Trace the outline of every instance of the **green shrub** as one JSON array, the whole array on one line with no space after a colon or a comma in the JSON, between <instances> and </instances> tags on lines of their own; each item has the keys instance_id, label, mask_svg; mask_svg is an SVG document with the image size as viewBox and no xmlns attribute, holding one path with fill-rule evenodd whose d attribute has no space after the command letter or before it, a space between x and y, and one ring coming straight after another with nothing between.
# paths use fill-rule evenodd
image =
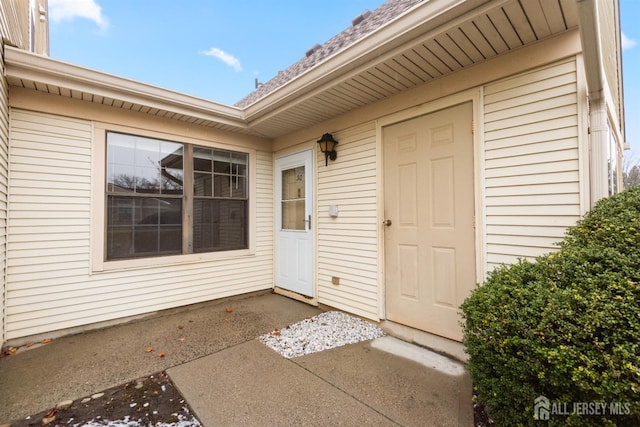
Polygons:
<instances>
[{"instance_id":1,"label":"green shrub","mask_svg":"<svg viewBox=\"0 0 640 427\"><path fill-rule=\"evenodd\" d=\"M558 251L539 257L533 262L522 260L515 265L498 268L489 274L483 286L478 287L462 305L464 338L463 343L469 355L469 367L479 400L487 406L490 417L500 426L525 425L546 425L534 419L533 404L537 396L544 396L556 404L568 404L558 408L572 412L574 402L603 402L607 404L606 415L551 415L548 425L640 425L640 187L635 187L615 196L599 201L589 213L566 233ZM631 411L628 416L612 415L608 404L622 403L622 409Z\"/></svg>"}]
</instances>

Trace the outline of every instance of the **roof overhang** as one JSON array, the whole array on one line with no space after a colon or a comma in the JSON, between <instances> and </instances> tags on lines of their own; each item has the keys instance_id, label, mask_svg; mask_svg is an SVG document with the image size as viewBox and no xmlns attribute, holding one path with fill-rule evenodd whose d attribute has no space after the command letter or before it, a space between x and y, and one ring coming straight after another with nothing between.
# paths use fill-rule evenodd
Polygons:
<instances>
[{"instance_id":1,"label":"roof overhang","mask_svg":"<svg viewBox=\"0 0 640 427\"><path fill-rule=\"evenodd\" d=\"M247 107L247 120L252 128L263 134L277 136L330 119L346 112L384 99L416 86L435 80L496 57L543 41L577 28L579 24L575 0L562 0L550 2L507 0L428 0L417 4L382 27L318 64Z\"/></svg>"},{"instance_id":2,"label":"roof overhang","mask_svg":"<svg viewBox=\"0 0 640 427\"><path fill-rule=\"evenodd\" d=\"M221 104L106 73L86 68L15 48L6 46L5 53L6 76L9 84L77 99L109 105L192 122L196 121L214 126L245 133L250 133L243 111L238 108Z\"/></svg>"},{"instance_id":3,"label":"roof overhang","mask_svg":"<svg viewBox=\"0 0 640 427\"><path fill-rule=\"evenodd\" d=\"M474 5L486 3L486 0L433 0L420 3L385 26L326 59L316 66L246 108L247 118L251 123L259 123L267 117L274 114L292 102L299 102L306 97L317 94L338 81L343 81L371 67L372 62L382 62L393 55L394 50L406 49L406 43L428 33L446 21L447 12L451 18L463 12L462 7L466 10L474 9Z\"/></svg>"},{"instance_id":4,"label":"roof overhang","mask_svg":"<svg viewBox=\"0 0 640 427\"><path fill-rule=\"evenodd\" d=\"M12 85L108 105L235 132L275 138L324 121L474 65L580 27L595 25L578 14L576 0L561 0L550 2L507 0L431 0L421 2L381 27L309 69L247 107L242 109L213 102L7 47L5 54L7 81Z\"/></svg>"}]
</instances>

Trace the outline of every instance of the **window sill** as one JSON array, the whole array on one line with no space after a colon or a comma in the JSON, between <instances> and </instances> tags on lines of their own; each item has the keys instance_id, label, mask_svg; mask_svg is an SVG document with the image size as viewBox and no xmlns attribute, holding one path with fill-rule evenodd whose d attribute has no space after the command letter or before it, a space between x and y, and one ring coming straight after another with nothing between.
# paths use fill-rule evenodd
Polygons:
<instances>
[{"instance_id":1,"label":"window sill","mask_svg":"<svg viewBox=\"0 0 640 427\"><path fill-rule=\"evenodd\" d=\"M186 264L216 261L221 261L255 256L255 251L248 249L243 249L239 250L203 253L183 255L176 255L122 260L112 261L94 261L91 272L95 274L116 271L142 269L157 267L168 267Z\"/></svg>"}]
</instances>

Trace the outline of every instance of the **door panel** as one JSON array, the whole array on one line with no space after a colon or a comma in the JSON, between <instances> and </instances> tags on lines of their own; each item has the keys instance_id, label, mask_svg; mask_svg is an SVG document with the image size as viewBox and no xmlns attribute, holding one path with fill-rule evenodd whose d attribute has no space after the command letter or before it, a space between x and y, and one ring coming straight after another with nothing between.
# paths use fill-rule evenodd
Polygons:
<instances>
[{"instance_id":1,"label":"door panel","mask_svg":"<svg viewBox=\"0 0 640 427\"><path fill-rule=\"evenodd\" d=\"M314 243L311 225L313 206L313 150L302 152L279 158L275 161L276 189L276 286L291 291L310 297L314 297L313 272Z\"/></svg>"},{"instance_id":2,"label":"door panel","mask_svg":"<svg viewBox=\"0 0 640 427\"><path fill-rule=\"evenodd\" d=\"M458 308L476 284L475 269L474 202L473 167L472 104L466 103L385 127L383 133L385 188L385 218L392 221L385 228L385 261L386 311L387 319L456 340L462 340L459 324Z\"/></svg>"}]
</instances>

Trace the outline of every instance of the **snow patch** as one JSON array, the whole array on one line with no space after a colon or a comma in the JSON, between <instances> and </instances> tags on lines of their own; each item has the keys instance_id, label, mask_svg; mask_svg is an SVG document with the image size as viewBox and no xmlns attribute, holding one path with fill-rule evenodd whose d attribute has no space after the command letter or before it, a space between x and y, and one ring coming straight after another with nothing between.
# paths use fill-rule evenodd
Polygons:
<instances>
[{"instance_id":1,"label":"snow patch","mask_svg":"<svg viewBox=\"0 0 640 427\"><path fill-rule=\"evenodd\" d=\"M128 416L121 420L103 420L105 419L92 420L86 423L80 424L74 424L73 427L148 427L196 427L201 426L200 422L193 416L186 416L182 414L177 414L178 421L173 423L158 423L151 425L141 424L139 421L133 420Z\"/></svg>"}]
</instances>

